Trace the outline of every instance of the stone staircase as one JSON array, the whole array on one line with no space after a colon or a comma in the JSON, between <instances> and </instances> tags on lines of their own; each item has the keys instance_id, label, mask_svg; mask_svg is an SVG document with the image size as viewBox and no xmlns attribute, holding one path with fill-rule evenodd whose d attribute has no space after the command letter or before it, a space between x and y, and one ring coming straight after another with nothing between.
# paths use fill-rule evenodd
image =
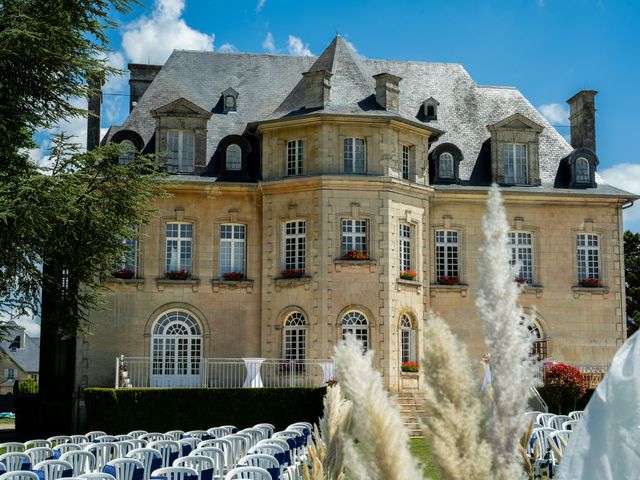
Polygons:
<instances>
[{"instance_id":1,"label":"stone staircase","mask_svg":"<svg viewBox=\"0 0 640 480\"><path fill-rule=\"evenodd\" d=\"M395 404L399 409L405 425L408 430L411 437L422 437L423 435L418 419L418 413L423 412L422 406L423 394L420 392L408 392L397 392L392 397Z\"/></svg>"}]
</instances>

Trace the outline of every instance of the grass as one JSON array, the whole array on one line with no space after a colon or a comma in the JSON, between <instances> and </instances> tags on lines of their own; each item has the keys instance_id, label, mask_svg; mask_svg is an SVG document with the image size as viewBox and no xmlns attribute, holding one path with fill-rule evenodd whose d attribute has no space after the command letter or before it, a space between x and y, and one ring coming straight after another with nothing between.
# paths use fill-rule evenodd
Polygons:
<instances>
[{"instance_id":1,"label":"grass","mask_svg":"<svg viewBox=\"0 0 640 480\"><path fill-rule=\"evenodd\" d=\"M420 462L423 466L423 471L426 478L430 478L432 480L440 480L441 477L435 464L432 459L430 448L424 438L416 438L410 438L410 451Z\"/></svg>"},{"instance_id":2,"label":"grass","mask_svg":"<svg viewBox=\"0 0 640 480\"><path fill-rule=\"evenodd\" d=\"M0 418L0 424L11 424L15 423L15 419L7 418Z\"/></svg>"}]
</instances>

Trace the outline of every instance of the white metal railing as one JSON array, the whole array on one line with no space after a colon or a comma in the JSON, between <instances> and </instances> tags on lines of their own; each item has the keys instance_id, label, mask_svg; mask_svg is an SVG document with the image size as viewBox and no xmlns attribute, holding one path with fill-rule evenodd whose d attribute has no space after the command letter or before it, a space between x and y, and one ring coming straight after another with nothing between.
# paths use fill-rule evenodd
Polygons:
<instances>
[{"instance_id":1,"label":"white metal railing","mask_svg":"<svg viewBox=\"0 0 640 480\"><path fill-rule=\"evenodd\" d=\"M609 367L608 365L574 365L582 374L586 383L589 388L596 388L603 379L607 372ZM538 380L542 383L544 382L546 368L551 365L541 365L537 373ZM555 362L559 364L564 362Z\"/></svg>"},{"instance_id":2,"label":"white metal railing","mask_svg":"<svg viewBox=\"0 0 640 480\"><path fill-rule=\"evenodd\" d=\"M116 358L115 375L115 388L135 387L139 388L156 387L160 388L183 387L235 388L264 387L310 387L326 385L333 376L334 364L332 360L313 359L309 360L268 359L264 358L207 358L197 359L190 362L186 360L154 365L149 357L130 357L120 356Z\"/></svg>"}]
</instances>

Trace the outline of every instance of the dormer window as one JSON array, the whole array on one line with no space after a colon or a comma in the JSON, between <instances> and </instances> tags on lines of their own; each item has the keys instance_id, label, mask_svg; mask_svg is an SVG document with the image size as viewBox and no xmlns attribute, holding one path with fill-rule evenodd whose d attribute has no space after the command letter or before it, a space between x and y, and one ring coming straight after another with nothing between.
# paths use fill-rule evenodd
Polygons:
<instances>
[{"instance_id":1,"label":"dormer window","mask_svg":"<svg viewBox=\"0 0 640 480\"><path fill-rule=\"evenodd\" d=\"M570 187L575 188L596 188L595 175L596 168L599 162L597 155L589 149L583 148L574 150L569 156L568 159L570 174Z\"/></svg>"},{"instance_id":2,"label":"dormer window","mask_svg":"<svg viewBox=\"0 0 640 480\"><path fill-rule=\"evenodd\" d=\"M135 147L133 143L129 140L125 140L120 143L122 149L118 159L118 165L126 165L130 163L134 160L135 151Z\"/></svg>"},{"instance_id":3,"label":"dormer window","mask_svg":"<svg viewBox=\"0 0 640 480\"><path fill-rule=\"evenodd\" d=\"M576 161L575 168L575 176L576 182L583 183L590 181L589 168L589 163L587 159L583 157L579 157Z\"/></svg>"},{"instance_id":4,"label":"dormer window","mask_svg":"<svg viewBox=\"0 0 640 480\"><path fill-rule=\"evenodd\" d=\"M431 97L423 102L423 109L424 121L432 121L437 120L437 110L440 103L432 97Z\"/></svg>"},{"instance_id":5,"label":"dormer window","mask_svg":"<svg viewBox=\"0 0 640 480\"><path fill-rule=\"evenodd\" d=\"M443 179L449 179L454 178L454 159L450 152L445 152L441 154L440 153L438 169L439 167L439 177Z\"/></svg>"},{"instance_id":6,"label":"dormer window","mask_svg":"<svg viewBox=\"0 0 640 480\"><path fill-rule=\"evenodd\" d=\"M450 184L459 182L459 163L463 158L462 153L458 147L451 143L444 143L437 146L430 154L430 162L431 182L437 184Z\"/></svg>"},{"instance_id":7,"label":"dormer window","mask_svg":"<svg viewBox=\"0 0 640 480\"><path fill-rule=\"evenodd\" d=\"M241 171L241 150L238 145L232 144L227 147L226 156L226 171Z\"/></svg>"},{"instance_id":8,"label":"dormer window","mask_svg":"<svg viewBox=\"0 0 640 480\"><path fill-rule=\"evenodd\" d=\"M527 166L527 154L526 145L522 144L512 144L508 143L503 145L504 184L518 184L520 185L528 183Z\"/></svg>"},{"instance_id":9,"label":"dormer window","mask_svg":"<svg viewBox=\"0 0 640 480\"><path fill-rule=\"evenodd\" d=\"M238 92L232 88L228 88L222 93L223 99L224 113L237 111L237 104Z\"/></svg>"}]
</instances>

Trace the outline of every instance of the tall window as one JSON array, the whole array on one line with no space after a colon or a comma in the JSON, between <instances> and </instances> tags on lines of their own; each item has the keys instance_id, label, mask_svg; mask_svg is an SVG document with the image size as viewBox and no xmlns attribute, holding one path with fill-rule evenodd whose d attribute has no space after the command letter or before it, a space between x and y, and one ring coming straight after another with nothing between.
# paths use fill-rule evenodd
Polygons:
<instances>
[{"instance_id":1,"label":"tall window","mask_svg":"<svg viewBox=\"0 0 640 480\"><path fill-rule=\"evenodd\" d=\"M223 224L220 228L220 276L222 277L224 273L233 272L245 273L245 225Z\"/></svg>"},{"instance_id":2,"label":"tall window","mask_svg":"<svg viewBox=\"0 0 640 480\"><path fill-rule=\"evenodd\" d=\"M439 169L438 174L439 178L447 179L454 178L454 161L453 156L450 152L445 152L439 155L439 163L438 167Z\"/></svg>"},{"instance_id":3,"label":"tall window","mask_svg":"<svg viewBox=\"0 0 640 480\"><path fill-rule=\"evenodd\" d=\"M344 141L344 169L345 173L365 173L365 140L361 138L346 138Z\"/></svg>"},{"instance_id":4,"label":"tall window","mask_svg":"<svg viewBox=\"0 0 640 480\"><path fill-rule=\"evenodd\" d=\"M192 272L192 243L193 225L189 223L166 223L166 271L175 271L184 270L188 272Z\"/></svg>"},{"instance_id":5,"label":"tall window","mask_svg":"<svg viewBox=\"0 0 640 480\"><path fill-rule=\"evenodd\" d=\"M300 175L303 173L303 168L304 144L303 140L296 140L287 142L287 176Z\"/></svg>"},{"instance_id":6,"label":"tall window","mask_svg":"<svg viewBox=\"0 0 640 480\"><path fill-rule=\"evenodd\" d=\"M348 251L357 250L363 253L367 253L367 220L347 219L342 219L342 254L345 255Z\"/></svg>"},{"instance_id":7,"label":"tall window","mask_svg":"<svg viewBox=\"0 0 640 480\"><path fill-rule=\"evenodd\" d=\"M522 144L503 144L504 178L505 183L514 184L527 184L527 156L526 145Z\"/></svg>"},{"instance_id":8,"label":"tall window","mask_svg":"<svg viewBox=\"0 0 640 480\"><path fill-rule=\"evenodd\" d=\"M511 265L517 265L519 269L517 277L531 284L534 280L533 269L533 243L532 234L527 232L509 232L509 243L511 250Z\"/></svg>"},{"instance_id":9,"label":"tall window","mask_svg":"<svg viewBox=\"0 0 640 480\"><path fill-rule=\"evenodd\" d=\"M575 166L575 181L577 182L590 183L590 168L589 163L587 159L583 157L579 157L576 161Z\"/></svg>"},{"instance_id":10,"label":"tall window","mask_svg":"<svg viewBox=\"0 0 640 480\"><path fill-rule=\"evenodd\" d=\"M194 160L195 136L193 131L183 130L169 130L167 133L168 169L172 173L193 173L194 169Z\"/></svg>"},{"instance_id":11,"label":"tall window","mask_svg":"<svg viewBox=\"0 0 640 480\"><path fill-rule=\"evenodd\" d=\"M126 251L122 260L114 266L114 270L129 270L134 272L134 274L137 273L137 240L133 238L125 239L123 242L126 248Z\"/></svg>"},{"instance_id":12,"label":"tall window","mask_svg":"<svg viewBox=\"0 0 640 480\"><path fill-rule=\"evenodd\" d=\"M119 156L118 161L119 165L126 165L134 160L135 148L132 142L128 140L125 140L120 143L122 150Z\"/></svg>"},{"instance_id":13,"label":"tall window","mask_svg":"<svg viewBox=\"0 0 640 480\"><path fill-rule=\"evenodd\" d=\"M306 355L306 320L304 316L301 312L292 312L286 319L284 323L283 334L283 358L289 360L304 360Z\"/></svg>"},{"instance_id":14,"label":"tall window","mask_svg":"<svg viewBox=\"0 0 640 480\"><path fill-rule=\"evenodd\" d=\"M409 179L409 168L410 150L408 145L402 145L402 156L401 163L402 179Z\"/></svg>"},{"instance_id":15,"label":"tall window","mask_svg":"<svg viewBox=\"0 0 640 480\"><path fill-rule=\"evenodd\" d=\"M437 230L435 233L435 246L436 268L436 279L444 277L459 277L459 236L457 231L449 230Z\"/></svg>"},{"instance_id":16,"label":"tall window","mask_svg":"<svg viewBox=\"0 0 640 480\"><path fill-rule=\"evenodd\" d=\"M412 227L408 224L400 224L399 229L399 260L400 272L407 270L413 270L412 253Z\"/></svg>"},{"instance_id":17,"label":"tall window","mask_svg":"<svg viewBox=\"0 0 640 480\"><path fill-rule=\"evenodd\" d=\"M284 269L289 270L289 269L304 270L305 268L306 231L306 225L305 221L298 220L284 223Z\"/></svg>"},{"instance_id":18,"label":"tall window","mask_svg":"<svg viewBox=\"0 0 640 480\"><path fill-rule=\"evenodd\" d=\"M369 333L368 322L365 316L361 313L357 311L348 311L343 317L341 322L342 328L342 336L343 340L347 335L353 335L358 340L362 342L365 350L369 348Z\"/></svg>"},{"instance_id":19,"label":"tall window","mask_svg":"<svg viewBox=\"0 0 640 480\"><path fill-rule=\"evenodd\" d=\"M543 360L548 357L548 341L544 337L542 330L536 321L528 323L528 330L532 341L531 346L530 355L534 358L539 361ZM526 317L522 317L523 322L527 322L529 320Z\"/></svg>"},{"instance_id":20,"label":"tall window","mask_svg":"<svg viewBox=\"0 0 640 480\"><path fill-rule=\"evenodd\" d=\"M599 236L595 234L577 234L577 250L578 280L580 281L586 279L593 279L600 280L599 251Z\"/></svg>"},{"instance_id":21,"label":"tall window","mask_svg":"<svg viewBox=\"0 0 640 480\"><path fill-rule=\"evenodd\" d=\"M241 171L241 150L239 146L235 144L227 146L226 155L226 171Z\"/></svg>"},{"instance_id":22,"label":"tall window","mask_svg":"<svg viewBox=\"0 0 640 480\"><path fill-rule=\"evenodd\" d=\"M16 369L12 368L7 368L6 371L6 376L8 380L15 379L16 379Z\"/></svg>"},{"instance_id":23,"label":"tall window","mask_svg":"<svg viewBox=\"0 0 640 480\"><path fill-rule=\"evenodd\" d=\"M401 363L408 362L415 362L416 360L415 331L413 327L412 322L409 316L405 314L400 318L400 339Z\"/></svg>"}]
</instances>

